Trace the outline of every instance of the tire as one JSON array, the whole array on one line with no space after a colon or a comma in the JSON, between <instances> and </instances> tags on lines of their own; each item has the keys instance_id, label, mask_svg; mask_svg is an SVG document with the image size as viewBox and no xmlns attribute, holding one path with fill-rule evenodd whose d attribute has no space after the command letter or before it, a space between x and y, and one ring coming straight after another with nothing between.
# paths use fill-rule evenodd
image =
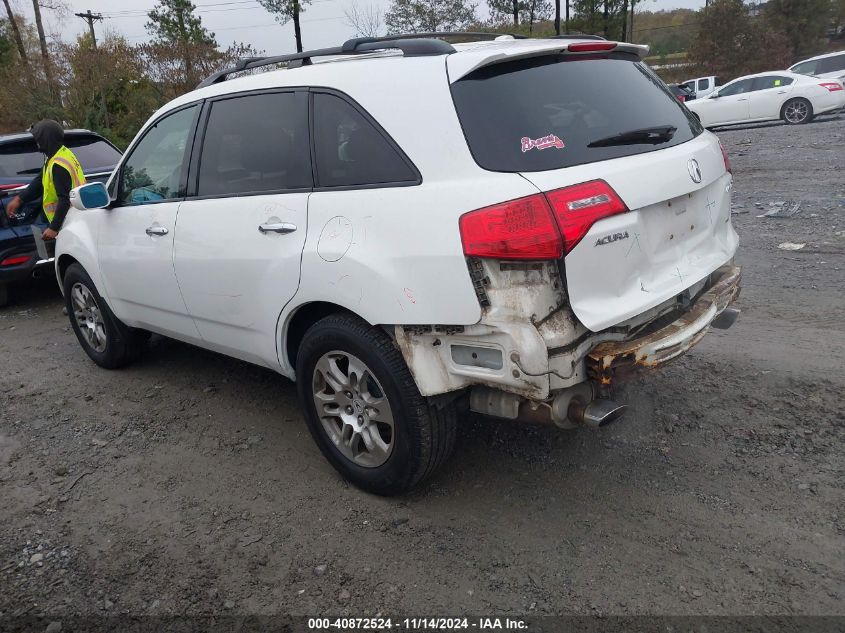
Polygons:
<instances>
[{"instance_id":1,"label":"tire","mask_svg":"<svg viewBox=\"0 0 845 633\"><path fill-rule=\"evenodd\" d=\"M0 283L0 308L7 306L9 302L9 294L8 285Z\"/></svg>"},{"instance_id":2,"label":"tire","mask_svg":"<svg viewBox=\"0 0 845 633\"><path fill-rule=\"evenodd\" d=\"M364 490L386 496L406 492L432 473L449 457L455 444L457 410L453 402L437 408L421 395L400 352L385 332L352 315L334 314L319 321L306 332L298 351L296 365L298 395L312 436L326 458L343 477ZM318 414L318 396L321 410Z\"/></svg>"},{"instance_id":3,"label":"tire","mask_svg":"<svg viewBox=\"0 0 845 633\"><path fill-rule=\"evenodd\" d=\"M812 120L814 116L812 106L810 102L803 98L794 98L786 102L782 108L781 113L781 118L787 125L795 125L807 123Z\"/></svg>"},{"instance_id":4,"label":"tire","mask_svg":"<svg viewBox=\"0 0 845 633\"><path fill-rule=\"evenodd\" d=\"M116 318L99 294L90 277L81 265L74 263L68 267L63 280L64 293L69 320L80 344L89 357L99 366L109 369L116 369L126 365L139 357L147 333L128 327Z\"/></svg>"}]
</instances>

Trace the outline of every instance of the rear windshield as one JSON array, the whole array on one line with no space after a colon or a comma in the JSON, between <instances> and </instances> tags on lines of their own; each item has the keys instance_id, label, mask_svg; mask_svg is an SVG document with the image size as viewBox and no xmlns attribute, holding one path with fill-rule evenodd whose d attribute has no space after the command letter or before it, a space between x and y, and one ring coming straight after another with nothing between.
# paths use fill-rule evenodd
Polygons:
<instances>
[{"instance_id":1,"label":"rear windshield","mask_svg":"<svg viewBox=\"0 0 845 633\"><path fill-rule=\"evenodd\" d=\"M34 140L29 139L0 145L0 178L15 178L20 177L27 181L40 172L44 162L44 155L39 152ZM119 161L121 154L113 147L99 137L74 135L65 137L65 144L76 156L85 172L110 171Z\"/></svg>"},{"instance_id":2,"label":"rear windshield","mask_svg":"<svg viewBox=\"0 0 845 633\"><path fill-rule=\"evenodd\" d=\"M702 132L703 128L651 70L632 56L618 54L600 58L577 58L553 55L490 65L477 70L452 85L453 98L470 149L477 163L485 170L509 172L530 172L556 169L653 151L687 142ZM607 144L608 137L652 128L676 128L668 140L665 133L657 143L628 138L625 144ZM601 139L600 146L587 147Z\"/></svg>"}]
</instances>

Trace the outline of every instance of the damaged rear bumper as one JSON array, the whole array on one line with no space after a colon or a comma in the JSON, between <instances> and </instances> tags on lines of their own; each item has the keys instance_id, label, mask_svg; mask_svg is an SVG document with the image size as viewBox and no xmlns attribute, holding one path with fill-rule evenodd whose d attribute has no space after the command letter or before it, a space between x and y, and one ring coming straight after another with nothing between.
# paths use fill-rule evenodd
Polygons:
<instances>
[{"instance_id":1,"label":"damaged rear bumper","mask_svg":"<svg viewBox=\"0 0 845 633\"><path fill-rule=\"evenodd\" d=\"M599 344L588 353L585 359L587 377L604 385L609 385L625 377L637 369L655 367L672 360L685 353L702 339L714 322L738 296L740 291L741 268L727 264L713 273L714 284L695 301L688 311L675 321L651 333L622 341L610 341Z\"/></svg>"}]
</instances>

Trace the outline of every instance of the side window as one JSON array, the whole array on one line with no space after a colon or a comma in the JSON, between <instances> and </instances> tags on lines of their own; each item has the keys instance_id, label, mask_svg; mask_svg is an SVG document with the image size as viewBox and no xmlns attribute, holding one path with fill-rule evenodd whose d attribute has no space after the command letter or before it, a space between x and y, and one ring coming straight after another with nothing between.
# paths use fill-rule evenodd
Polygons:
<instances>
[{"instance_id":1,"label":"side window","mask_svg":"<svg viewBox=\"0 0 845 633\"><path fill-rule=\"evenodd\" d=\"M750 91L752 83L752 79L746 79L744 80L740 80L726 86L720 90L718 94L721 96L729 96L741 94Z\"/></svg>"},{"instance_id":2,"label":"side window","mask_svg":"<svg viewBox=\"0 0 845 633\"><path fill-rule=\"evenodd\" d=\"M833 72L845 70L845 55L838 55L819 60L818 67L818 73L824 73Z\"/></svg>"},{"instance_id":3,"label":"side window","mask_svg":"<svg viewBox=\"0 0 845 633\"><path fill-rule=\"evenodd\" d=\"M339 97L323 93L314 93L314 143L318 185L322 187L369 185L418 181L418 176L402 156L376 127L351 105Z\"/></svg>"},{"instance_id":4,"label":"side window","mask_svg":"<svg viewBox=\"0 0 845 633\"><path fill-rule=\"evenodd\" d=\"M706 79L699 79L698 82L698 90L705 90L709 88L709 79L704 78Z\"/></svg>"},{"instance_id":5,"label":"side window","mask_svg":"<svg viewBox=\"0 0 845 633\"><path fill-rule=\"evenodd\" d=\"M690 90L690 91L695 92L696 88L695 87L696 82L694 81L689 81L682 84L686 87Z\"/></svg>"},{"instance_id":6,"label":"side window","mask_svg":"<svg viewBox=\"0 0 845 633\"><path fill-rule=\"evenodd\" d=\"M181 110L162 119L149 129L141 140L134 148L122 167L120 203L125 204L138 204L148 202L181 198L184 194L180 187L185 161L186 148L192 135L194 119L199 107L195 105Z\"/></svg>"},{"instance_id":7,"label":"side window","mask_svg":"<svg viewBox=\"0 0 845 633\"><path fill-rule=\"evenodd\" d=\"M818 63L818 60L813 60L811 61L804 62L794 65L790 70L795 73L800 74L812 75L816 73L816 67Z\"/></svg>"},{"instance_id":8,"label":"side window","mask_svg":"<svg viewBox=\"0 0 845 633\"><path fill-rule=\"evenodd\" d=\"M773 76L754 77L752 90L756 91L782 87L792 83L793 79L788 77L771 75Z\"/></svg>"},{"instance_id":9,"label":"side window","mask_svg":"<svg viewBox=\"0 0 845 633\"><path fill-rule=\"evenodd\" d=\"M242 96L216 101L212 104L205 131L199 164L198 196L219 195L310 188L312 184L305 95L290 92Z\"/></svg>"}]
</instances>

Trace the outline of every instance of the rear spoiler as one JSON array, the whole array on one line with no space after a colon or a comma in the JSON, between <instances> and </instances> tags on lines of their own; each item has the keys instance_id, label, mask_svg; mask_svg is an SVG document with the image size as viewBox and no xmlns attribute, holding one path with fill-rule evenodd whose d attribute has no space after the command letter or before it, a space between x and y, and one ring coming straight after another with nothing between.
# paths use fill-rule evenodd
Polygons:
<instances>
[{"instance_id":1,"label":"rear spoiler","mask_svg":"<svg viewBox=\"0 0 845 633\"><path fill-rule=\"evenodd\" d=\"M450 55L447 59L450 83L454 83L479 68L503 62L565 52L575 55L592 55L598 53L623 52L636 55L641 59L647 57L649 46L618 42L598 41L593 39L576 41L560 39L538 40L515 40L506 47L481 47Z\"/></svg>"}]
</instances>

